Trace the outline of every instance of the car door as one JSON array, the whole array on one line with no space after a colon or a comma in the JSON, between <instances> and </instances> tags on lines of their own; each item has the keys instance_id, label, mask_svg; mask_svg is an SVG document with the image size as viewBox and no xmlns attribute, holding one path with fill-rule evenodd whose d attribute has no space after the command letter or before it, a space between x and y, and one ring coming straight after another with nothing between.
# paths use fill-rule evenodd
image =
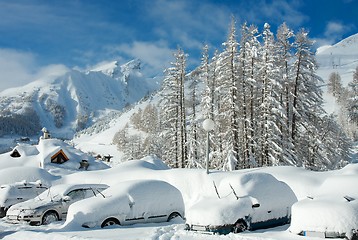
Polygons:
<instances>
[{"instance_id":1,"label":"car door","mask_svg":"<svg viewBox=\"0 0 358 240\"><path fill-rule=\"evenodd\" d=\"M62 201L61 212L62 218L66 218L68 209L71 204L80 200L84 199L86 195L86 189L82 189L82 188L80 189L75 189L66 194L65 198Z\"/></svg>"},{"instance_id":2,"label":"car door","mask_svg":"<svg viewBox=\"0 0 358 240\"><path fill-rule=\"evenodd\" d=\"M125 218L125 220L127 224L131 224L140 223L145 221L144 217L144 213L142 212L140 199L136 198L135 199L132 195L128 194L128 199L129 211Z\"/></svg>"}]
</instances>

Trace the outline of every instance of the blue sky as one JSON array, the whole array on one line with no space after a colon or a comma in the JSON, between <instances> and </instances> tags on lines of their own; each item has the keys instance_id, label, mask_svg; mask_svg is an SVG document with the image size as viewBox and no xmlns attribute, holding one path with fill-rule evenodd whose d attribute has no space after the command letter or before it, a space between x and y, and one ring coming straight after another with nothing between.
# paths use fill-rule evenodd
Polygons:
<instances>
[{"instance_id":1,"label":"blue sky","mask_svg":"<svg viewBox=\"0 0 358 240\"><path fill-rule=\"evenodd\" d=\"M310 37L317 41L317 45L331 44L358 32L357 12L358 8L358 0L217 0L91 0L0 0L0 91L10 87L18 86L50 74L59 74L70 68L85 69L105 61L118 60L123 63L134 58L140 58L143 62L144 71L149 75L161 72L172 59L172 53L179 47L189 54L188 65L193 66L200 61L200 54L203 44L207 43L213 49L221 49L221 43L225 41L229 27L231 15L235 16L238 28L244 21L257 25L260 30L266 21L270 24L274 33L278 25L285 22L296 31L302 27L310 31Z\"/></svg>"}]
</instances>

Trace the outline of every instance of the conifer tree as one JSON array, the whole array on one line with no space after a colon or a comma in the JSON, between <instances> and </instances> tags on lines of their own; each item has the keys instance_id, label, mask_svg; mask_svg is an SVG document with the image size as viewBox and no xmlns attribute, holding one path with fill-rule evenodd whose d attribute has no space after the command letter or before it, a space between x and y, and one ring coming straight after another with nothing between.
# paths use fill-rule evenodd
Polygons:
<instances>
[{"instance_id":1,"label":"conifer tree","mask_svg":"<svg viewBox=\"0 0 358 240\"><path fill-rule=\"evenodd\" d=\"M293 47L291 40L294 36L293 31L284 23L278 27L276 36L277 54L277 64L279 71L279 75L278 80L282 86L282 90L280 94L280 104L283 108L280 114L281 117L278 122L279 128L281 133L281 137L280 144L282 151L279 161L283 164L293 164L296 162L294 153L293 149L293 145L291 136L292 122L292 98L293 80L294 78L292 66L291 62L293 59L292 51Z\"/></svg>"},{"instance_id":2,"label":"conifer tree","mask_svg":"<svg viewBox=\"0 0 358 240\"><path fill-rule=\"evenodd\" d=\"M294 75L295 73L293 84L293 104L292 125L291 136L295 147L294 151L298 154L297 158L301 160L307 166L311 166L313 161L319 156L312 154L312 150L316 144L318 132L317 124L320 122L320 118L324 113L322 106L322 92L318 85L321 80L315 73L317 66L314 56L314 54L311 50L313 42L308 37L308 33L303 29L298 33L296 35L294 45L296 50L295 55L296 59L294 63Z\"/></svg>"},{"instance_id":3,"label":"conifer tree","mask_svg":"<svg viewBox=\"0 0 358 240\"><path fill-rule=\"evenodd\" d=\"M174 54L175 61L165 72L166 75L163 81L163 86L161 108L162 117L164 124L164 128L163 136L166 141L165 146L167 150L165 157L168 161L172 160L175 167L184 167L187 163L187 142L186 119L185 99L184 86L186 75L186 54L180 49Z\"/></svg>"},{"instance_id":4,"label":"conifer tree","mask_svg":"<svg viewBox=\"0 0 358 240\"><path fill-rule=\"evenodd\" d=\"M237 85L238 83L238 43L236 39L236 32L235 21L233 17L231 24L230 30L227 41L223 44L225 48L217 62L219 70L218 80L221 90L221 117L226 119L219 124L225 125L224 134L224 139L226 139L224 150L228 160L237 162L235 168L240 168L241 166L239 155L239 140L238 97Z\"/></svg>"}]
</instances>

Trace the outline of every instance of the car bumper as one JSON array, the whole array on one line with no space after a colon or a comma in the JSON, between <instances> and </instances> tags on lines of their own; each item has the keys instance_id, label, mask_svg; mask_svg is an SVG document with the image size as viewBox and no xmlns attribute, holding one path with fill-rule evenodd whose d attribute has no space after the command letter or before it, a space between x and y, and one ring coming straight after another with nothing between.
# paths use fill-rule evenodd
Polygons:
<instances>
[{"instance_id":1,"label":"car bumper","mask_svg":"<svg viewBox=\"0 0 358 240\"><path fill-rule=\"evenodd\" d=\"M192 225L186 224L186 230L194 231L198 231L203 232L215 234L229 234L233 229L233 225L231 224L215 226L207 225L208 226L198 225Z\"/></svg>"},{"instance_id":2,"label":"car bumper","mask_svg":"<svg viewBox=\"0 0 358 240\"><path fill-rule=\"evenodd\" d=\"M42 219L41 220L41 215L28 215L30 216L24 215L26 216L20 215L13 215L9 214L7 215L6 216L6 222L11 223L28 223L31 225L38 225L41 223Z\"/></svg>"},{"instance_id":3,"label":"car bumper","mask_svg":"<svg viewBox=\"0 0 358 240\"><path fill-rule=\"evenodd\" d=\"M328 238L344 238L346 237L346 233L331 232L327 232L309 231L302 231L299 235L311 237Z\"/></svg>"}]
</instances>

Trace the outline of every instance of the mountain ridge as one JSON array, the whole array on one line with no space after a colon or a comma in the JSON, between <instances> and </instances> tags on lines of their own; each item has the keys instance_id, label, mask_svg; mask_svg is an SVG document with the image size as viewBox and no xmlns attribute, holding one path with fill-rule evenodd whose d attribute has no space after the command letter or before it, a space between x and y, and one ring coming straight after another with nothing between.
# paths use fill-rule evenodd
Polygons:
<instances>
[{"instance_id":1,"label":"mountain ridge","mask_svg":"<svg viewBox=\"0 0 358 240\"><path fill-rule=\"evenodd\" d=\"M151 80L144 77L140 70L140 60L136 59L125 64L121 65L116 61L108 66L84 72L72 69L61 75L48 79L40 79L22 87L9 89L0 93L0 120L5 117L15 117L19 115L27 115L32 108L31 117L32 121L36 121L34 114L38 116L39 120L38 124L47 128L61 138L72 138L74 133L89 126L98 119L106 115L107 112L114 111L120 111L126 106L138 101L146 95L158 88L158 86L150 82ZM5 128L0 134L7 135ZM18 134L22 134L20 130Z\"/></svg>"}]
</instances>

